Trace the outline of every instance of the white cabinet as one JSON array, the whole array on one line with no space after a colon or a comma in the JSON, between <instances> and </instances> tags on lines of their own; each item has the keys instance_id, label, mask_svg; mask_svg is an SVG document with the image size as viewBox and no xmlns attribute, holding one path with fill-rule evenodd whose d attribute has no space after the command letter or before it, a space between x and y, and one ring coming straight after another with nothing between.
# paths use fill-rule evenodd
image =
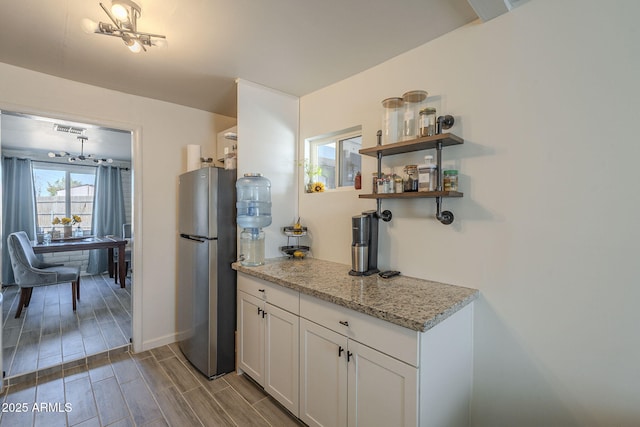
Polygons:
<instances>
[{"instance_id":1,"label":"white cabinet","mask_svg":"<svg viewBox=\"0 0 640 427\"><path fill-rule=\"evenodd\" d=\"M300 419L310 426L346 426L347 416L347 365L346 360L347 338L335 332L302 318L300 324Z\"/></svg>"},{"instance_id":2,"label":"white cabinet","mask_svg":"<svg viewBox=\"0 0 640 427\"><path fill-rule=\"evenodd\" d=\"M417 425L418 369L352 340L349 340L347 353L350 359L348 370L348 426L413 426Z\"/></svg>"},{"instance_id":3,"label":"white cabinet","mask_svg":"<svg viewBox=\"0 0 640 427\"><path fill-rule=\"evenodd\" d=\"M265 308L266 315L265 320L265 381L264 385L265 391L277 400L293 414L298 415L299 383L299 361L298 357L299 351L299 317L270 304L266 303Z\"/></svg>"},{"instance_id":4,"label":"white cabinet","mask_svg":"<svg viewBox=\"0 0 640 427\"><path fill-rule=\"evenodd\" d=\"M238 369L244 372L261 385L273 397L291 412L298 415L299 353L299 340L298 293L260 280L238 275Z\"/></svg>"},{"instance_id":5,"label":"white cabinet","mask_svg":"<svg viewBox=\"0 0 640 427\"><path fill-rule=\"evenodd\" d=\"M310 426L417 426L417 390L418 372L417 368L395 359L332 330L305 319L300 318L300 419Z\"/></svg>"},{"instance_id":6,"label":"white cabinet","mask_svg":"<svg viewBox=\"0 0 640 427\"><path fill-rule=\"evenodd\" d=\"M264 302L258 298L239 290L237 299L238 303L238 362L239 368L253 378L259 384L264 385L264 368L265 364L264 351L264 338L265 334L264 321L262 317L262 313L264 309Z\"/></svg>"},{"instance_id":7,"label":"white cabinet","mask_svg":"<svg viewBox=\"0 0 640 427\"><path fill-rule=\"evenodd\" d=\"M238 274L238 370L246 373L264 387L265 391L308 425L329 427L378 426L462 427L468 425L472 372L473 304L469 304L425 332L419 332L244 274Z\"/></svg>"}]
</instances>

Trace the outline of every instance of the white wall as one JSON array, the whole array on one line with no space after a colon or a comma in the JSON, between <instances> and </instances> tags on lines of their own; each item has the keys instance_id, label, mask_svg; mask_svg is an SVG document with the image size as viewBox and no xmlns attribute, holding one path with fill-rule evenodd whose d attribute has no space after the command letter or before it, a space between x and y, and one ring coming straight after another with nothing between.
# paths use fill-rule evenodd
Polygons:
<instances>
[{"instance_id":1,"label":"white wall","mask_svg":"<svg viewBox=\"0 0 640 427\"><path fill-rule=\"evenodd\" d=\"M383 209L391 209L395 219L381 225L380 266L401 270L404 274L477 288L482 292L475 311L475 366L472 414L473 426L640 426L640 351L639 328L640 275L637 268L640 251L640 201L634 189L640 146L635 126L640 118L640 31L637 23L640 3L630 0L609 3L593 0L535 0L487 23L473 23L351 78L301 98L300 140L362 123L365 146L375 146L375 132L380 126L382 99L416 89L426 89L439 114L454 114L457 122L451 131L465 139L464 145L444 149L445 162L458 166L464 198L445 200L444 207L453 211L457 220L449 227L434 220L435 200L383 201ZM355 190L300 195L300 216L312 230L322 230L312 248L316 257L349 264L350 216L375 207L375 202L358 200ZM385 159L385 165L400 166L431 152ZM362 176L370 177L376 161L367 158ZM363 192L370 192L369 179L364 179Z\"/></svg>"},{"instance_id":2,"label":"white wall","mask_svg":"<svg viewBox=\"0 0 640 427\"><path fill-rule=\"evenodd\" d=\"M296 178L296 146L298 130L299 102L298 98L245 80L238 80L238 130L238 177L246 173L260 173L271 181L272 217L272 224L264 229L265 235L265 257L270 258L283 256L278 247L288 244L281 227L293 224L297 216Z\"/></svg>"},{"instance_id":3,"label":"white wall","mask_svg":"<svg viewBox=\"0 0 640 427\"><path fill-rule=\"evenodd\" d=\"M136 238L134 258L135 271L133 289L134 318L133 322L134 348L138 351L174 341L175 327L177 176L186 170L186 144L201 144L204 157L215 157L216 133L235 124L235 119L203 111L78 83L0 63L0 109L44 115L50 117L104 125L134 131L134 231Z\"/></svg>"}]
</instances>

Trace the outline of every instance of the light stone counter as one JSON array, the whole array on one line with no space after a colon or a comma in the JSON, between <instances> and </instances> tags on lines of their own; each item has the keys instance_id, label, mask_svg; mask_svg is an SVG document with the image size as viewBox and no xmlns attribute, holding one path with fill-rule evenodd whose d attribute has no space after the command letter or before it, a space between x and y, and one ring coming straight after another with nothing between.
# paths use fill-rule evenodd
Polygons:
<instances>
[{"instance_id":1,"label":"light stone counter","mask_svg":"<svg viewBox=\"0 0 640 427\"><path fill-rule=\"evenodd\" d=\"M377 275L366 277L355 277L348 274L350 266L333 262L310 258L300 259L277 258L267 260L264 266L246 267L234 262L233 268L240 272L355 310L413 330L424 332L439 323L477 298L478 290L399 275L389 279L383 279Z\"/></svg>"}]
</instances>

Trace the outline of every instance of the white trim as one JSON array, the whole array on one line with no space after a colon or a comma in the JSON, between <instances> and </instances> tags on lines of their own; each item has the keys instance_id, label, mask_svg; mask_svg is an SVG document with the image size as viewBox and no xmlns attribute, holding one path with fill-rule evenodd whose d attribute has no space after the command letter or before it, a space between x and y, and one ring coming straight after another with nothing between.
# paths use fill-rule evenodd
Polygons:
<instances>
[{"instance_id":1,"label":"white trim","mask_svg":"<svg viewBox=\"0 0 640 427\"><path fill-rule=\"evenodd\" d=\"M28 106L1 102L0 111L9 111L40 116L58 120L83 123L131 132L132 156L132 181L134 185L132 209L133 229L137 236L142 236L142 164L142 126L137 124L104 119L56 111L48 111ZM132 346L135 351L139 351L143 335L142 314L143 307L142 272L141 268L143 239L138 237L134 246L133 265L138 267L132 278ZM3 245L0 241L0 250Z\"/></svg>"}]
</instances>

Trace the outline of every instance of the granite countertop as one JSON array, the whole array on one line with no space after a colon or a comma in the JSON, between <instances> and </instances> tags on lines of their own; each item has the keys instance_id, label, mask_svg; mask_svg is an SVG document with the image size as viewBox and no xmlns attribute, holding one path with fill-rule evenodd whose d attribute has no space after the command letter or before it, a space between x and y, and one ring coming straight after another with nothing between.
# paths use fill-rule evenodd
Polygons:
<instances>
[{"instance_id":1,"label":"granite countertop","mask_svg":"<svg viewBox=\"0 0 640 427\"><path fill-rule=\"evenodd\" d=\"M389 279L383 279L376 274L368 277L349 276L350 266L343 264L311 258L299 259L278 258L267 260L263 266L247 267L235 262L232 267L238 271L354 310L417 331L424 332L439 323L477 298L479 290L399 275Z\"/></svg>"}]
</instances>

